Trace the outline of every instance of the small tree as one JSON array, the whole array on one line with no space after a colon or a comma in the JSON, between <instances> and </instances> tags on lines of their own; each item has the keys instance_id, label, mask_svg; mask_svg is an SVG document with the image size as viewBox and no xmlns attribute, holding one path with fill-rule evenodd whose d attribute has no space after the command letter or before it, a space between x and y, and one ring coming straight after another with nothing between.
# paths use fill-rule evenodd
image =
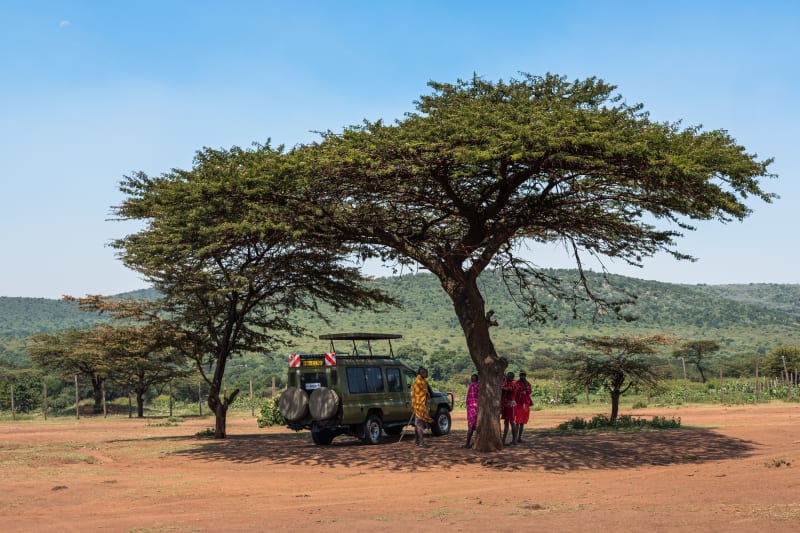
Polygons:
<instances>
[{"instance_id":1,"label":"small tree","mask_svg":"<svg viewBox=\"0 0 800 533\"><path fill-rule=\"evenodd\" d=\"M709 357L720 349L719 345L716 341L710 340L695 340L681 344L679 348L673 351L673 357L678 358L684 358L686 362L694 365L700 374L702 382L705 383L707 380L705 373L706 367Z\"/></svg>"},{"instance_id":2,"label":"small tree","mask_svg":"<svg viewBox=\"0 0 800 533\"><path fill-rule=\"evenodd\" d=\"M611 422L617 421L620 397L632 387L649 387L657 389L661 377L655 372L653 363L646 358L656 352L656 346L668 344L673 340L662 335L654 335L647 337L602 337L582 338L577 341L589 349L589 353L576 353L567 358L567 364L572 373L569 379L581 389L590 386L603 386L611 392Z\"/></svg>"},{"instance_id":3,"label":"small tree","mask_svg":"<svg viewBox=\"0 0 800 533\"><path fill-rule=\"evenodd\" d=\"M767 353L764 364L767 375L788 379L786 372L793 372L796 368L800 367L800 347L796 346L778 346L773 348Z\"/></svg>"},{"instance_id":4,"label":"small tree","mask_svg":"<svg viewBox=\"0 0 800 533\"><path fill-rule=\"evenodd\" d=\"M92 330L70 329L54 334L41 334L31 337L28 346L29 356L34 365L46 371L57 373L65 377L80 374L89 379L92 387L94 404L92 409L96 413L103 413L103 386L109 371L108 361L103 350L97 342L99 331L97 328Z\"/></svg>"},{"instance_id":5,"label":"small tree","mask_svg":"<svg viewBox=\"0 0 800 533\"><path fill-rule=\"evenodd\" d=\"M147 392L151 387L158 387L166 384L173 380L188 375L187 359L174 348L170 347L162 332L156 325L148 324L143 326L130 325L126 326L114 326L108 325L100 326L98 340L105 349L109 362L109 381L134 394L136 399L138 418L144 417L144 399Z\"/></svg>"},{"instance_id":6,"label":"small tree","mask_svg":"<svg viewBox=\"0 0 800 533\"><path fill-rule=\"evenodd\" d=\"M286 223L295 213L285 203L264 201L296 188L295 182L284 172L282 151L259 145L254 150L204 150L197 153L192 170L176 170L155 178L139 173L124 179L120 188L127 197L114 211L120 218L143 222L146 227L113 243L125 265L143 275L162 296L149 313L149 321L161 331L167 331L173 347L194 363L209 387L208 405L215 415L215 438L226 438L226 414L240 390L223 391L224 370L232 357L248 352L266 352L285 342L282 335L301 335L303 330L289 315L296 310L318 311L318 301L328 302L334 310L352 307L371 307L393 301L378 290L363 285L359 270L341 262L352 251L340 240L324 235L310 236Z\"/></svg>"}]
</instances>

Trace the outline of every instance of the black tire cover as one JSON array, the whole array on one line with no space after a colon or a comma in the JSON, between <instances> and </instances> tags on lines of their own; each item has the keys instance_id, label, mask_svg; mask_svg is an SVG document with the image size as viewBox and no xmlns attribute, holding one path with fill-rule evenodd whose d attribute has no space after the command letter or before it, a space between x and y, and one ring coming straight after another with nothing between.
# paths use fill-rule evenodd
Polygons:
<instances>
[{"instance_id":1,"label":"black tire cover","mask_svg":"<svg viewBox=\"0 0 800 533\"><path fill-rule=\"evenodd\" d=\"M338 396L334 390L326 387L320 387L312 392L309 401L309 407L311 415L314 420L326 420L334 417L338 411L340 401Z\"/></svg>"},{"instance_id":2,"label":"black tire cover","mask_svg":"<svg viewBox=\"0 0 800 533\"><path fill-rule=\"evenodd\" d=\"M279 399L279 409L284 418L291 421L299 420L307 415L309 407L309 401L308 396L305 391L295 387L288 387L281 395Z\"/></svg>"}]
</instances>

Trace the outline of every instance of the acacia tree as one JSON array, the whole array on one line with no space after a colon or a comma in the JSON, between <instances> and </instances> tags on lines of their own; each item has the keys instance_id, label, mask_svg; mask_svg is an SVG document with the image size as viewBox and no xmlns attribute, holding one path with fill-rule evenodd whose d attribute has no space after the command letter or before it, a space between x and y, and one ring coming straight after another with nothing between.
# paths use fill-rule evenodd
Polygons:
<instances>
[{"instance_id":1,"label":"acacia tree","mask_svg":"<svg viewBox=\"0 0 800 533\"><path fill-rule=\"evenodd\" d=\"M720 350L720 346L716 341L710 340L696 340L683 343L680 347L673 352L673 357L678 358L683 358L692 365L693 363L701 376L702 384L707 381L705 374L706 364L710 355Z\"/></svg>"},{"instance_id":2,"label":"acacia tree","mask_svg":"<svg viewBox=\"0 0 800 533\"><path fill-rule=\"evenodd\" d=\"M152 387L157 387L168 383L173 380L187 375L187 360L179 351L169 345L169 339L164 337L164 331L156 324L150 323L142 325L130 325L120 326L104 325L99 327L99 335L97 341L104 347L110 366L109 381L135 395L137 408L137 417L142 418L144 414L144 401L146 393Z\"/></svg>"},{"instance_id":3,"label":"acacia tree","mask_svg":"<svg viewBox=\"0 0 800 533\"><path fill-rule=\"evenodd\" d=\"M88 378L92 386L93 398L93 413L103 413L103 386L109 372L109 364L104 352L96 342L99 325L94 329L69 329L53 334L39 334L31 337L28 346L28 353L31 360L37 367L46 371L68 376L79 374Z\"/></svg>"},{"instance_id":4,"label":"acacia tree","mask_svg":"<svg viewBox=\"0 0 800 533\"><path fill-rule=\"evenodd\" d=\"M323 133L320 142L293 150L296 172L305 178L305 188L293 196L296 213L304 215L304 226L359 246L362 257L378 257L390 264L419 266L435 274L451 300L482 383L475 449L486 452L502 448L499 423L500 385L507 363L492 344L486 302L477 279L488 268L499 268L531 321L555 318L547 305L553 298L567 300L577 309L582 302L593 303L595 312L617 314L630 297L616 297L589 285L583 273L584 256L609 257L639 267L644 258L662 251L678 259L693 259L675 249L683 230L693 230L692 220L740 221L751 212L744 200L752 196L768 202L774 197L761 189L758 178L767 177L770 160L758 161L724 131L653 122L640 104L629 105L615 92L615 87L595 78L571 81L549 74L493 83L477 78L452 84L430 82L434 93L420 97L415 111L393 124L367 121L339 132ZM579 273L576 280L557 280L521 252L528 242L562 242L572 253Z\"/></svg>"},{"instance_id":5,"label":"acacia tree","mask_svg":"<svg viewBox=\"0 0 800 533\"><path fill-rule=\"evenodd\" d=\"M647 337L585 337L578 341L589 349L590 353L575 353L567 358L567 365L571 372L569 380L579 387L602 386L608 389L611 397L611 410L610 419L612 423L617 420L620 397L633 387L644 387L657 388L661 378L654 369L652 362L646 357L656 353L656 346L668 344L673 340L662 335L655 335Z\"/></svg>"},{"instance_id":6,"label":"acacia tree","mask_svg":"<svg viewBox=\"0 0 800 533\"><path fill-rule=\"evenodd\" d=\"M170 333L173 347L194 362L209 387L208 405L215 414L215 438L226 438L226 412L238 394L238 388L223 395L222 383L227 362L237 354L270 350L283 341L281 334L298 335L304 332L289 316L295 310L317 310L318 301L328 302L334 310L357 306L369 307L392 301L376 289L363 286L359 270L339 261L350 251L346 245L323 236L309 236L283 222L291 215L284 204L263 201L264 197L286 192L295 186L284 171L282 150L258 145L252 150L203 150L197 153L191 170L174 170L155 178L139 173L124 178L120 188L127 198L113 211L122 219L144 221L145 228L112 243L125 265L141 274L163 296L149 315L154 324Z\"/></svg>"}]
</instances>

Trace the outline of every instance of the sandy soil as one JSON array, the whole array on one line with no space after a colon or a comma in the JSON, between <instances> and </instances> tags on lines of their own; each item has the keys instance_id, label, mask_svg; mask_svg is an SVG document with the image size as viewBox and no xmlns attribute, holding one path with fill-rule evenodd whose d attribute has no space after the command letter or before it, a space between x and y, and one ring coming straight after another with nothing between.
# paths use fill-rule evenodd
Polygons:
<instances>
[{"instance_id":1,"label":"sandy soil","mask_svg":"<svg viewBox=\"0 0 800 533\"><path fill-rule=\"evenodd\" d=\"M164 419L129 419L125 416L2 423L0 427L1 531L285 531L312 527L315 531L432 530L472 531L526 529L536 531L604 531L622 528L626 531L800 531L800 404L772 404L759 406L691 407L634 411L635 416L681 417L683 430L610 434L557 434L546 430L575 416L590 417L598 408L534 412L526 443L495 454L482 454L460 448L465 434L464 414L456 413L452 435L431 439L430 449L415 448L410 428L399 443L396 436L377 446L362 445L350 437L339 437L328 447L313 446L308 432L297 434L280 428L259 429L253 417L232 417L228 423L229 438L221 442L195 436L213 424L211 418L188 418L177 426L163 426Z\"/></svg>"}]
</instances>

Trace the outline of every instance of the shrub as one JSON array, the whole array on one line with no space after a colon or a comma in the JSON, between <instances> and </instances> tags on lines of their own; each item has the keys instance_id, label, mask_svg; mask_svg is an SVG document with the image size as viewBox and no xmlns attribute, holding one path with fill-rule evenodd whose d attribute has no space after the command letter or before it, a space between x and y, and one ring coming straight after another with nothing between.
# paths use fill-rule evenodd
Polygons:
<instances>
[{"instance_id":1,"label":"shrub","mask_svg":"<svg viewBox=\"0 0 800 533\"><path fill-rule=\"evenodd\" d=\"M260 428L276 425L284 425L286 424L285 420L281 414L278 406L279 396L274 398L267 399L261 403L259 410L259 414L257 418L258 426Z\"/></svg>"},{"instance_id":2,"label":"shrub","mask_svg":"<svg viewBox=\"0 0 800 533\"><path fill-rule=\"evenodd\" d=\"M591 420L587 421L583 418L577 417L558 425L556 429L561 431L578 430L607 429L672 429L681 427L681 419L654 416L651 421L641 418L635 418L630 415L621 415L613 422L606 415L595 415Z\"/></svg>"}]
</instances>

